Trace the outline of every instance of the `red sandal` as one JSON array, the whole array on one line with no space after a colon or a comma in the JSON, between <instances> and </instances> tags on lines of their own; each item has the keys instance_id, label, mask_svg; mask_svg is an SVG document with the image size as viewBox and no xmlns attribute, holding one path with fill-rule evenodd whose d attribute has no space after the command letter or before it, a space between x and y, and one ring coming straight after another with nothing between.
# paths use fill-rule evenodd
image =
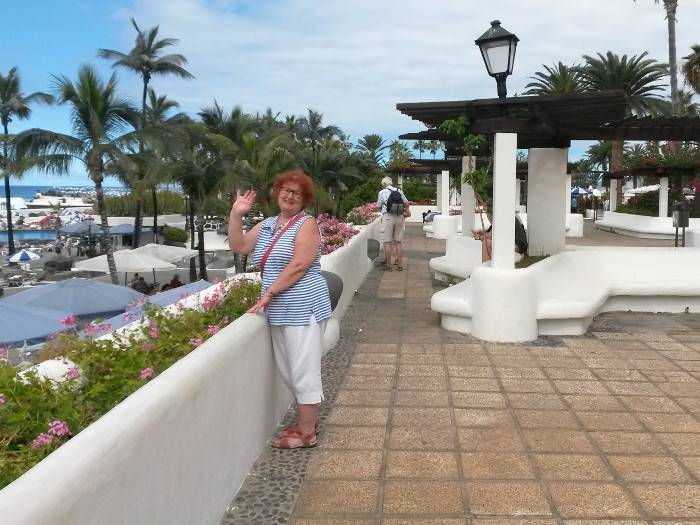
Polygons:
<instances>
[{"instance_id":1,"label":"red sandal","mask_svg":"<svg viewBox=\"0 0 700 525\"><path fill-rule=\"evenodd\" d=\"M274 448L283 449L311 448L316 447L318 443L315 432L311 432L310 434L304 435L300 433L283 437L272 441L270 445Z\"/></svg>"},{"instance_id":2,"label":"red sandal","mask_svg":"<svg viewBox=\"0 0 700 525\"><path fill-rule=\"evenodd\" d=\"M281 438L288 437L292 437L300 435L300 432L296 424L286 427L286 428L280 432L279 437ZM314 432L317 436L320 432L320 419L318 419L315 424Z\"/></svg>"}]
</instances>

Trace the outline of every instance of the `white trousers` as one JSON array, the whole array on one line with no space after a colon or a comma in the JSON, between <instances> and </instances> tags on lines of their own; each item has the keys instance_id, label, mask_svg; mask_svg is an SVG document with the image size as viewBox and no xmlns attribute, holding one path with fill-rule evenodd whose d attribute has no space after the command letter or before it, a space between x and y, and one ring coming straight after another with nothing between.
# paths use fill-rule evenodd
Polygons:
<instances>
[{"instance_id":1,"label":"white trousers","mask_svg":"<svg viewBox=\"0 0 700 525\"><path fill-rule=\"evenodd\" d=\"M321 360L323 352L323 337L326 324L326 320L318 323L312 313L309 324L304 326L276 325L270 325L275 360L277 368L283 380L292 393L299 404L316 404L324 400L321 376Z\"/></svg>"}]
</instances>

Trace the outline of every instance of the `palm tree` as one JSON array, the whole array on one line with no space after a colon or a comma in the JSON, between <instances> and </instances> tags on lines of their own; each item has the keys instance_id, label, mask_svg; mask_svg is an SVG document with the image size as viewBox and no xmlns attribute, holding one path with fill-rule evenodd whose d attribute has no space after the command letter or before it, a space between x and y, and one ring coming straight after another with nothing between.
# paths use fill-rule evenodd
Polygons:
<instances>
[{"instance_id":1,"label":"palm tree","mask_svg":"<svg viewBox=\"0 0 700 525\"><path fill-rule=\"evenodd\" d=\"M324 126L322 122L323 118L322 114L309 108L307 116L299 118L300 134L300 138L305 142L309 144L314 152L317 150L319 145L324 139L338 135L342 133L339 127L332 125Z\"/></svg>"},{"instance_id":2,"label":"palm tree","mask_svg":"<svg viewBox=\"0 0 700 525\"><path fill-rule=\"evenodd\" d=\"M15 119L24 120L29 118L31 114L30 104L37 102L49 104L53 103L53 96L38 91L25 96L21 91L21 81L16 67L12 67L6 76L0 75L0 121L3 127L2 148L2 168L3 172L7 218L7 227L9 251L10 255L15 252L15 248L13 232L10 181L11 162L10 158L10 148L9 123Z\"/></svg>"},{"instance_id":3,"label":"palm tree","mask_svg":"<svg viewBox=\"0 0 700 525\"><path fill-rule=\"evenodd\" d=\"M271 130L260 136L250 132L244 134L241 141L236 166L236 171L240 176L240 180L256 190L263 214L269 217L272 213L273 203L271 197L271 191L275 176L280 172L293 167L294 163L294 156L291 150L291 142L287 133L281 130Z\"/></svg>"},{"instance_id":4,"label":"palm tree","mask_svg":"<svg viewBox=\"0 0 700 525\"><path fill-rule=\"evenodd\" d=\"M67 173L72 163L77 160L82 163L95 186L98 210L101 220L103 239L102 245L107 257L112 283L119 284L111 243L109 239L109 228L102 184L105 173L110 171L112 163L124 162L124 150L144 140L145 130L135 131L124 131L137 126L137 113L130 104L116 94L117 82L114 74L106 83L100 79L92 67L88 65L79 68L77 83L73 82L64 76L54 76L55 89L58 103L70 105L73 136L40 129L30 129L17 136L17 156L26 160L29 166L51 173Z\"/></svg>"},{"instance_id":5,"label":"palm tree","mask_svg":"<svg viewBox=\"0 0 700 525\"><path fill-rule=\"evenodd\" d=\"M443 147L442 146L441 142L437 140L432 140L427 143L427 148L428 150L432 155L434 161L435 157L435 156L438 150L439 150Z\"/></svg>"},{"instance_id":6,"label":"palm tree","mask_svg":"<svg viewBox=\"0 0 700 525\"><path fill-rule=\"evenodd\" d=\"M678 115L679 103L678 93L677 70L676 37L676 15L678 4L678 0L663 0L663 6L666 14L668 37L669 58L670 72L671 95L673 112L674 115ZM657 5L660 0L654 0Z\"/></svg>"},{"instance_id":7,"label":"palm tree","mask_svg":"<svg viewBox=\"0 0 700 525\"><path fill-rule=\"evenodd\" d=\"M226 113L215 99L213 106L202 108L198 114L202 122L207 128L211 132L223 135L235 143L240 145L244 134L255 131L257 125L255 120L249 115L244 113L239 106L235 106L230 113Z\"/></svg>"},{"instance_id":8,"label":"palm tree","mask_svg":"<svg viewBox=\"0 0 700 525\"><path fill-rule=\"evenodd\" d=\"M377 167L381 167L383 152L391 147L379 134L368 134L359 139L356 148L360 152L367 154Z\"/></svg>"},{"instance_id":9,"label":"palm tree","mask_svg":"<svg viewBox=\"0 0 700 525\"><path fill-rule=\"evenodd\" d=\"M527 95L573 94L583 91L580 67L576 65L568 66L559 61L556 65L552 66L542 65L546 72L538 72L533 76L529 78L534 80L526 85L527 90L522 94Z\"/></svg>"},{"instance_id":10,"label":"palm tree","mask_svg":"<svg viewBox=\"0 0 700 525\"><path fill-rule=\"evenodd\" d=\"M195 77L184 68L187 60L182 54L174 54L162 55L163 50L178 43L178 39L170 38L157 39L159 29L158 25L147 30L141 30L133 17L131 21L137 33L134 46L127 54L116 50L102 49L98 50L98 56L113 61L112 68L122 67L140 75L143 83L140 128L146 127L146 108L149 83L153 75L175 75L181 78L190 79ZM135 215L133 247L138 247L141 227L141 214L140 201L137 199L137 207Z\"/></svg>"},{"instance_id":11,"label":"palm tree","mask_svg":"<svg viewBox=\"0 0 700 525\"><path fill-rule=\"evenodd\" d=\"M170 160L170 170L172 179L180 184L185 194L189 196L190 208L189 212L197 217L198 256L200 272L200 279L207 279L204 239L204 207L206 199L211 196L232 189L235 176L234 166L238 148L232 141L222 135L209 132L203 124L183 120L180 124L180 131L177 143Z\"/></svg>"},{"instance_id":12,"label":"palm tree","mask_svg":"<svg viewBox=\"0 0 700 525\"><path fill-rule=\"evenodd\" d=\"M423 140L416 140L413 146L413 149L418 151L419 153L419 159L422 158L422 152L426 150L428 146L428 142Z\"/></svg>"},{"instance_id":13,"label":"palm tree","mask_svg":"<svg viewBox=\"0 0 700 525\"><path fill-rule=\"evenodd\" d=\"M407 167L410 163L411 156L411 152L404 142L396 140L390 144L390 158L386 168L393 170L400 170Z\"/></svg>"},{"instance_id":14,"label":"palm tree","mask_svg":"<svg viewBox=\"0 0 700 525\"><path fill-rule=\"evenodd\" d=\"M700 93L700 45L693 45L691 48L693 52L684 58L685 62L682 68L686 83L694 89L696 93Z\"/></svg>"},{"instance_id":15,"label":"palm tree","mask_svg":"<svg viewBox=\"0 0 700 525\"><path fill-rule=\"evenodd\" d=\"M663 91L663 85L658 83L662 79L668 74L668 68L666 64L660 63L653 59L647 58L647 52L629 57L625 54L621 57L609 51L604 55L598 53L596 57L584 55L586 65L581 70L582 80L585 88L591 91L614 90L623 90L626 99L628 115L642 115L654 112L657 108L660 100L658 93ZM622 170L624 141L618 140L613 140L611 170L616 171ZM618 202L622 201L622 184L618 188Z\"/></svg>"},{"instance_id":16,"label":"palm tree","mask_svg":"<svg viewBox=\"0 0 700 525\"><path fill-rule=\"evenodd\" d=\"M611 141L599 141L596 143L589 147L585 157L587 161L589 161L592 167L597 167L602 171L608 171L611 165L612 151L612 145Z\"/></svg>"}]
</instances>

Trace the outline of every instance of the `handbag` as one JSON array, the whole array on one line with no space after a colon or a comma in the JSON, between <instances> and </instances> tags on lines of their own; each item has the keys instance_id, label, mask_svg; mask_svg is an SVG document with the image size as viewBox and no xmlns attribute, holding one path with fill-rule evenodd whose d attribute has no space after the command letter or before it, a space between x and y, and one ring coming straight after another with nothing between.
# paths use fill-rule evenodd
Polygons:
<instances>
[{"instance_id":1,"label":"handbag","mask_svg":"<svg viewBox=\"0 0 700 525\"><path fill-rule=\"evenodd\" d=\"M288 221L286 225L275 236L263 255L260 262L261 275L261 279L264 273L264 268L267 260L273 248L278 241L284 233L305 215L301 212L300 212Z\"/></svg>"}]
</instances>

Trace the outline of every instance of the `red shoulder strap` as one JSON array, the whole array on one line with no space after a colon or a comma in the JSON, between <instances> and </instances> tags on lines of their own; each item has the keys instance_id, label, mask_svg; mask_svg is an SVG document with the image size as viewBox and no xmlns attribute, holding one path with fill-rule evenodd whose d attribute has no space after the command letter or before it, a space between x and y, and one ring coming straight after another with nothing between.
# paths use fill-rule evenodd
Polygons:
<instances>
[{"instance_id":1,"label":"red shoulder strap","mask_svg":"<svg viewBox=\"0 0 700 525\"><path fill-rule=\"evenodd\" d=\"M305 215L301 212L290 219L283 229L276 234L272 241L263 255L261 259L260 265L261 271L261 278L263 274L266 262L273 248L278 241L285 232L301 219Z\"/></svg>"}]
</instances>

